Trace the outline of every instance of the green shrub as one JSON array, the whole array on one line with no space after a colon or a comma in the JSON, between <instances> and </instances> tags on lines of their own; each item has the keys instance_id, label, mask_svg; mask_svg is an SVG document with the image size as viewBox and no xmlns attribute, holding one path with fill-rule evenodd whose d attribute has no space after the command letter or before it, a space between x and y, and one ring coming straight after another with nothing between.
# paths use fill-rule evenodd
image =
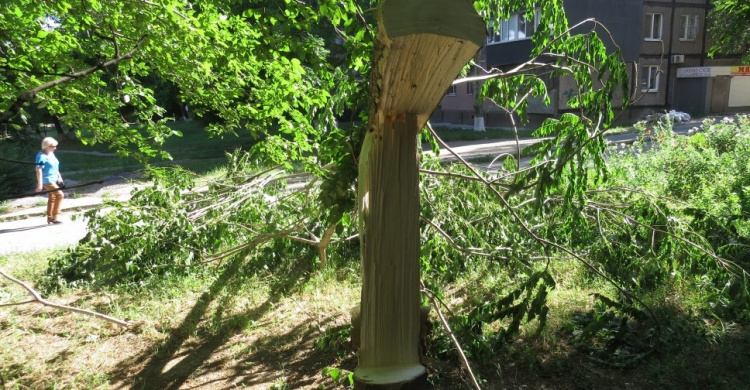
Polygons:
<instances>
[{"instance_id":1,"label":"green shrub","mask_svg":"<svg viewBox=\"0 0 750 390\"><path fill-rule=\"evenodd\" d=\"M0 200L8 198L25 192L32 191L36 181L33 165L29 165L21 164L4 160L0 160ZM0 139L0 155L5 159L10 160L21 161L33 164L35 158L36 152L34 148L30 146L31 142L25 142Z\"/></svg>"},{"instance_id":2,"label":"green shrub","mask_svg":"<svg viewBox=\"0 0 750 390\"><path fill-rule=\"evenodd\" d=\"M587 241L573 244L591 251L591 256L610 274L630 287L652 290L669 281L677 280L693 284L699 279L698 286L713 298L714 312L737 316L748 309L748 288L746 277L750 267L750 238L748 234L750 177L747 163L750 159L750 123L747 116L738 116L734 121L706 122L696 135L676 136L667 129L652 134L652 148L645 152L638 145L627 153L619 154L610 160L611 179L590 198L600 206L592 206L600 218L595 218L590 211Z\"/></svg>"},{"instance_id":3,"label":"green shrub","mask_svg":"<svg viewBox=\"0 0 750 390\"><path fill-rule=\"evenodd\" d=\"M273 181L285 172L279 169L259 169L244 152L231 155L226 175L211 182L205 187L197 188L192 174L180 168L162 168L150 170L154 184L133 192L130 202L123 204L113 202L105 203L105 207L87 212L89 233L77 246L51 262L45 280L47 288L53 289L63 285L86 283L108 284L117 283L139 283L150 277L168 274L183 274L207 265L223 265L226 259L235 255L248 257L248 266L269 270L294 264L299 258L317 259L318 251L298 238L308 232L323 232L321 212L315 203L316 197L302 191L287 191L286 183ZM344 236L350 235L348 224L342 223L338 230ZM340 249L348 254L354 252L344 244ZM333 254L329 258L337 262L340 257Z\"/></svg>"}]
</instances>

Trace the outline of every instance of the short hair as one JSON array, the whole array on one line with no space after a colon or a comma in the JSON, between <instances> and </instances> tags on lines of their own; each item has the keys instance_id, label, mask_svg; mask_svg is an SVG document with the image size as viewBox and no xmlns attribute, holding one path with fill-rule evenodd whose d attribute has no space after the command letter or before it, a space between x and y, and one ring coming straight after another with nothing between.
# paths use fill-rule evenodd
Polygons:
<instances>
[{"instance_id":1,"label":"short hair","mask_svg":"<svg viewBox=\"0 0 750 390\"><path fill-rule=\"evenodd\" d=\"M47 137L43 139L41 145L42 150L49 147L58 145L58 143L54 138L50 137Z\"/></svg>"}]
</instances>

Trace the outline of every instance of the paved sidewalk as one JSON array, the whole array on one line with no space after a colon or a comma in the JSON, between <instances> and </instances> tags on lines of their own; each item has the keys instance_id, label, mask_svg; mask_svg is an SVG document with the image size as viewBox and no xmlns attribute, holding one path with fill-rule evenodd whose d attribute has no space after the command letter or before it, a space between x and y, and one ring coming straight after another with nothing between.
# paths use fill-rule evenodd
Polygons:
<instances>
[{"instance_id":1,"label":"paved sidewalk","mask_svg":"<svg viewBox=\"0 0 750 390\"><path fill-rule=\"evenodd\" d=\"M46 195L41 195L12 200L10 203L11 211L0 215L0 255L12 253L20 253L50 248L65 247L74 245L87 234L86 222L82 215L85 210L101 205L105 199L123 202L128 200L131 192L136 185L142 186L145 184L129 184L118 178L113 178L108 185L100 185L90 189L87 193L81 195L73 196L71 190L65 191L66 197L63 201L61 213L58 219L64 223L48 225L46 221Z\"/></svg>"},{"instance_id":2,"label":"paved sidewalk","mask_svg":"<svg viewBox=\"0 0 750 390\"><path fill-rule=\"evenodd\" d=\"M45 216L40 216L7 222L0 222L0 255L27 252L44 249L73 246L85 236L87 231L85 222L81 217L74 221L70 219L70 213L60 217L62 224L48 225Z\"/></svg>"}]
</instances>

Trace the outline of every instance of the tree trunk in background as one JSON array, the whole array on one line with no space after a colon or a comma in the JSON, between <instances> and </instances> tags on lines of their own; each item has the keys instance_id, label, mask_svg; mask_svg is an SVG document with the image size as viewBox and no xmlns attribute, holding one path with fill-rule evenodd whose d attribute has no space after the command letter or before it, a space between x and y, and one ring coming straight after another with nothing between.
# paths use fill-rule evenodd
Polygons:
<instances>
[{"instance_id":1,"label":"tree trunk in background","mask_svg":"<svg viewBox=\"0 0 750 390\"><path fill-rule=\"evenodd\" d=\"M419 219L419 182L417 148L417 135L459 71L478 50L485 38L485 25L469 0L384 0L378 11L378 34L371 73L370 86L372 104L368 129L360 156L358 191L363 282L360 312L359 365L355 372L355 388L418 389L427 384L425 368L420 364L418 349L420 310Z\"/></svg>"},{"instance_id":2,"label":"tree trunk in background","mask_svg":"<svg viewBox=\"0 0 750 390\"><path fill-rule=\"evenodd\" d=\"M479 81L469 81L472 83L473 99L474 121L473 131L486 131L484 113L483 105L484 101L479 99L480 93L483 83ZM474 58L474 64L481 64L481 52L478 52ZM472 76L478 76L478 66L472 66Z\"/></svg>"},{"instance_id":3,"label":"tree trunk in background","mask_svg":"<svg viewBox=\"0 0 750 390\"><path fill-rule=\"evenodd\" d=\"M66 139L71 140L75 139L75 133L72 131L68 131L68 133L65 133L62 125L57 115L52 115L52 120L55 127L56 132L58 136L58 140L62 140Z\"/></svg>"}]
</instances>

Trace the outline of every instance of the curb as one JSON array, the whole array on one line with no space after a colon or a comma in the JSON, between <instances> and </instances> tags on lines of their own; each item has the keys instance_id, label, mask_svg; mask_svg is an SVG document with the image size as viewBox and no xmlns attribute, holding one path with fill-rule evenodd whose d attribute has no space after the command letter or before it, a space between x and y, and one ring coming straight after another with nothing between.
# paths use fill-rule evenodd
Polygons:
<instances>
[{"instance_id":1,"label":"curb","mask_svg":"<svg viewBox=\"0 0 750 390\"><path fill-rule=\"evenodd\" d=\"M0 216L0 222L8 222L46 216L46 207L34 207L36 208L24 209L1 215ZM88 210L99 206L101 203L87 205L73 206L61 209L61 214L63 213L78 212Z\"/></svg>"},{"instance_id":2,"label":"curb","mask_svg":"<svg viewBox=\"0 0 750 390\"><path fill-rule=\"evenodd\" d=\"M46 206L37 206L35 207L23 208L3 214L0 214L0 223L27 219L37 217L43 217L46 213ZM79 202L82 204L65 206L61 209L61 213L76 213L92 209L101 206L103 202L98 198L89 197L80 199L89 199L89 202ZM128 200L121 197L110 199L119 202L124 202Z\"/></svg>"}]
</instances>

